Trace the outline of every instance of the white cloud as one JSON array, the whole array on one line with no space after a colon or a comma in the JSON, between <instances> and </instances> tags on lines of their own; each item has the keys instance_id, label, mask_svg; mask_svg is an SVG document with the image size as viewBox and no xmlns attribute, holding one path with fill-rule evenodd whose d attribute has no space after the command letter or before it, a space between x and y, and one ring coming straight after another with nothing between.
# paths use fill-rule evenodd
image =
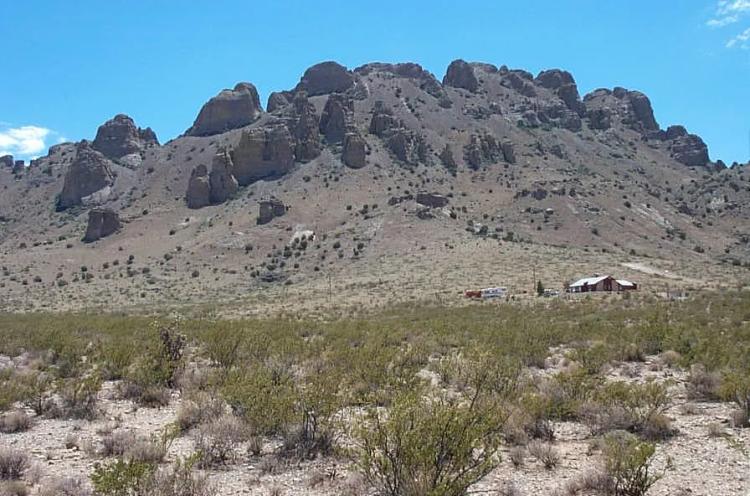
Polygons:
<instances>
[{"instance_id":1,"label":"white cloud","mask_svg":"<svg viewBox=\"0 0 750 496\"><path fill-rule=\"evenodd\" d=\"M719 0L716 9L715 16L707 22L707 25L711 27L723 27L738 22L743 15L750 13L750 0Z\"/></svg>"},{"instance_id":2,"label":"white cloud","mask_svg":"<svg viewBox=\"0 0 750 496\"><path fill-rule=\"evenodd\" d=\"M11 127L7 124L0 126L0 156L9 154L19 159L35 159L46 151L48 147L48 141L58 141L59 134L47 128L31 125L16 127Z\"/></svg>"},{"instance_id":3,"label":"white cloud","mask_svg":"<svg viewBox=\"0 0 750 496\"><path fill-rule=\"evenodd\" d=\"M714 16L706 22L706 25L712 28L723 28L741 22L750 16L750 0L718 0L716 7ZM728 40L725 45L729 49L734 48L749 49L750 28L746 28Z\"/></svg>"},{"instance_id":4,"label":"white cloud","mask_svg":"<svg viewBox=\"0 0 750 496\"><path fill-rule=\"evenodd\" d=\"M745 50L750 49L750 43L748 43L750 40L750 28L748 28L743 31L731 39L727 42L726 47L729 48L738 47Z\"/></svg>"}]
</instances>

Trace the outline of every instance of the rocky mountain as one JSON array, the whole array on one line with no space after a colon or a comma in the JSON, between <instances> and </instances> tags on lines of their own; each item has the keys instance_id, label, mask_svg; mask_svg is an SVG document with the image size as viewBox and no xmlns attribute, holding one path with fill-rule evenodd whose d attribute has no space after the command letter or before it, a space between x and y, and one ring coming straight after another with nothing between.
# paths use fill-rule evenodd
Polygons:
<instances>
[{"instance_id":1,"label":"rocky mountain","mask_svg":"<svg viewBox=\"0 0 750 496\"><path fill-rule=\"evenodd\" d=\"M225 298L288 287L319 291L325 279L337 275L340 289L376 283L398 287L407 273L415 293L435 285L434 273L444 272L438 293L453 294L472 284L525 280L529 256L550 283L614 265L643 278L666 278L676 284L714 284L745 279L750 261L750 173L746 167L712 162L704 140L677 124L663 128L656 120L648 96L625 88L599 89L581 97L573 75L557 68L538 73L458 60L451 63L441 81L417 64L371 63L352 70L330 61L307 68L295 88L271 93L264 111L254 84L240 83L208 100L184 135L160 145L152 129L139 129L131 118L120 114L100 127L93 142L59 144L27 167L18 167L12 157L0 157L0 284L0 289L14 305L64 305L75 286L81 295L102 295L103 302L135 303L149 294L168 302L190 297ZM679 278L655 267L660 265L683 271ZM703 267L700 278L690 267Z\"/></svg>"}]
</instances>

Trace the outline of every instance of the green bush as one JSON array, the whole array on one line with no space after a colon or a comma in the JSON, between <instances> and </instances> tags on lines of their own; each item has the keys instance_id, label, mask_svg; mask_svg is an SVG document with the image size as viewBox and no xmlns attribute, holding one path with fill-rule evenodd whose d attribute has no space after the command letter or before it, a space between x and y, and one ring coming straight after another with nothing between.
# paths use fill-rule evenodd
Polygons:
<instances>
[{"instance_id":1,"label":"green bush","mask_svg":"<svg viewBox=\"0 0 750 496\"><path fill-rule=\"evenodd\" d=\"M605 473L611 480L611 489L614 496L644 496L653 485L663 477L663 473L655 474L652 465L655 452L655 445L647 442L640 441L634 436L623 433L614 433L606 437L603 451Z\"/></svg>"},{"instance_id":2,"label":"green bush","mask_svg":"<svg viewBox=\"0 0 750 496\"><path fill-rule=\"evenodd\" d=\"M372 408L357 430L358 443L358 463L365 477L382 494L393 496L463 496L471 485L482 479L498 465L500 459L501 431L507 418L495 403L484 401L481 390L466 401L444 398L428 400L414 394L398 397L387 414Z\"/></svg>"}]
</instances>

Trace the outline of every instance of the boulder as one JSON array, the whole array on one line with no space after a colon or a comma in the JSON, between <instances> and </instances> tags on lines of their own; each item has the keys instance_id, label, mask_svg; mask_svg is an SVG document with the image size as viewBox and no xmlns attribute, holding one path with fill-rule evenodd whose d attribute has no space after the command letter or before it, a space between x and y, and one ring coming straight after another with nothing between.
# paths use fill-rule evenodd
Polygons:
<instances>
[{"instance_id":1,"label":"boulder","mask_svg":"<svg viewBox=\"0 0 750 496\"><path fill-rule=\"evenodd\" d=\"M268 98L266 110L270 113L285 107L290 104L293 99L293 96L291 92L284 91L280 92L271 92Z\"/></svg>"},{"instance_id":2,"label":"boulder","mask_svg":"<svg viewBox=\"0 0 750 496\"><path fill-rule=\"evenodd\" d=\"M492 136L487 134L483 136L476 135L472 135L469 142L465 148L465 159L471 168L477 170L484 164L488 164L495 163L501 160L511 163L515 163L516 159L514 147L512 143L506 140L500 143Z\"/></svg>"},{"instance_id":3,"label":"boulder","mask_svg":"<svg viewBox=\"0 0 750 496\"><path fill-rule=\"evenodd\" d=\"M76 146L76 157L67 170L64 180L63 188L57 200L57 209L61 210L81 204L84 198L113 185L115 178L110 167L110 163L104 155L92 148L89 142L84 140Z\"/></svg>"},{"instance_id":4,"label":"boulder","mask_svg":"<svg viewBox=\"0 0 750 496\"><path fill-rule=\"evenodd\" d=\"M216 96L210 99L201 109L193 125L185 134L193 136L207 136L222 133L229 130L246 126L259 118L262 112L257 89L250 83L238 83L232 90L226 89L222 91Z\"/></svg>"},{"instance_id":5,"label":"boulder","mask_svg":"<svg viewBox=\"0 0 750 496\"><path fill-rule=\"evenodd\" d=\"M709 162L709 155L707 146L699 136L692 134L686 134L679 137L675 138L670 147L671 156L677 161L688 166L706 166Z\"/></svg>"},{"instance_id":6,"label":"boulder","mask_svg":"<svg viewBox=\"0 0 750 496\"><path fill-rule=\"evenodd\" d=\"M660 129L654 117L653 110L649 98L643 93L636 91L630 91L628 94L628 98L634 114L637 120L646 131L656 130Z\"/></svg>"},{"instance_id":7,"label":"boulder","mask_svg":"<svg viewBox=\"0 0 750 496\"><path fill-rule=\"evenodd\" d=\"M87 228L84 236L83 241L88 243L93 242L110 235L114 233L120 229L122 225L118 214L113 210L109 208L95 208L89 211Z\"/></svg>"},{"instance_id":8,"label":"boulder","mask_svg":"<svg viewBox=\"0 0 750 496\"><path fill-rule=\"evenodd\" d=\"M274 197L270 197L269 199L261 200L259 203L259 214L257 220L257 224L262 225L271 222L274 218L282 216L287 212L287 208L282 201Z\"/></svg>"},{"instance_id":9,"label":"boulder","mask_svg":"<svg viewBox=\"0 0 750 496\"><path fill-rule=\"evenodd\" d=\"M452 172L456 171L457 167L452 150L447 142L440 154L440 158L441 162L445 168Z\"/></svg>"},{"instance_id":10,"label":"boulder","mask_svg":"<svg viewBox=\"0 0 750 496\"><path fill-rule=\"evenodd\" d=\"M451 62L443 79L443 85L465 89L471 92L475 92L478 90L479 84L472 66L464 60L459 59Z\"/></svg>"},{"instance_id":11,"label":"boulder","mask_svg":"<svg viewBox=\"0 0 750 496\"><path fill-rule=\"evenodd\" d=\"M381 101L376 101L374 106L373 113L370 123L369 128L370 133L383 138L389 131L400 126L399 122L392 114L391 110Z\"/></svg>"},{"instance_id":12,"label":"boulder","mask_svg":"<svg viewBox=\"0 0 750 496\"><path fill-rule=\"evenodd\" d=\"M516 164L516 158L514 146L512 142L506 140L501 143L501 148L503 155L505 161L511 164Z\"/></svg>"},{"instance_id":13,"label":"boulder","mask_svg":"<svg viewBox=\"0 0 750 496\"><path fill-rule=\"evenodd\" d=\"M294 125L294 137L296 142L294 154L297 160L301 162L312 160L320 155L320 147L319 120L314 105L310 103L305 92L301 91L295 95L294 104L297 119Z\"/></svg>"},{"instance_id":14,"label":"boulder","mask_svg":"<svg viewBox=\"0 0 750 496\"><path fill-rule=\"evenodd\" d=\"M328 97L320 119L320 132L325 136L328 143L333 144L342 142L352 119L351 114L353 111L353 102L349 99L340 94L333 94Z\"/></svg>"},{"instance_id":15,"label":"boulder","mask_svg":"<svg viewBox=\"0 0 750 496\"><path fill-rule=\"evenodd\" d=\"M400 128L390 131L385 139L385 145L393 154L397 159L408 164L414 164L425 161L427 152L425 144L421 137L410 131L404 128Z\"/></svg>"},{"instance_id":16,"label":"boulder","mask_svg":"<svg viewBox=\"0 0 750 496\"><path fill-rule=\"evenodd\" d=\"M440 208L444 207L448 205L449 201L448 197L441 194L435 193L417 193L416 198L416 203L432 208Z\"/></svg>"},{"instance_id":17,"label":"boulder","mask_svg":"<svg viewBox=\"0 0 750 496\"><path fill-rule=\"evenodd\" d=\"M576 84L571 74L567 71L556 69L552 69L540 72L535 79L536 83L545 88L555 90L563 86L571 84Z\"/></svg>"},{"instance_id":18,"label":"boulder","mask_svg":"<svg viewBox=\"0 0 750 496\"><path fill-rule=\"evenodd\" d=\"M586 116L589 121L589 128L597 130L606 130L612 127L612 112L610 108L604 108L588 109Z\"/></svg>"},{"instance_id":19,"label":"boulder","mask_svg":"<svg viewBox=\"0 0 750 496\"><path fill-rule=\"evenodd\" d=\"M195 209L201 208L210 205L210 187L208 171L206 166L202 164L194 168L191 174L186 195L186 201L188 208Z\"/></svg>"},{"instance_id":20,"label":"boulder","mask_svg":"<svg viewBox=\"0 0 750 496\"><path fill-rule=\"evenodd\" d=\"M274 178L282 176L290 171L294 164L295 143L287 127L282 124L275 123L263 128L255 128L243 131L238 143L232 152L232 160L234 164L234 174L240 185L245 186L261 179Z\"/></svg>"},{"instance_id":21,"label":"boulder","mask_svg":"<svg viewBox=\"0 0 750 496\"><path fill-rule=\"evenodd\" d=\"M231 198L238 190L238 182L232 173L234 168L230 154L225 150L220 150L214 157L211 170L209 177L210 192L209 196L211 204L219 204L224 202Z\"/></svg>"},{"instance_id":22,"label":"boulder","mask_svg":"<svg viewBox=\"0 0 750 496\"><path fill-rule=\"evenodd\" d=\"M13 168L14 164L14 159L12 155L5 155L0 157L0 167L4 167Z\"/></svg>"},{"instance_id":23,"label":"boulder","mask_svg":"<svg viewBox=\"0 0 750 496\"><path fill-rule=\"evenodd\" d=\"M106 122L98 128L96 136L93 142L93 148L100 152L110 159L117 160L127 155L141 153L145 148L159 144L155 134L150 128L144 129L138 128L131 117L123 114L118 114L112 119Z\"/></svg>"},{"instance_id":24,"label":"boulder","mask_svg":"<svg viewBox=\"0 0 750 496\"><path fill-rule=\"evenodd\" d=\"M667 128L665 136L667 140L673 140L687 135L688 133L685 127L680 125L672 125Z\"/></svg>"},{"instance_id":25,"label":"boulder","mask_svg":"<svg viewBox=\"0 0 750 496\"><path fill-rule=\"evenodd\" d=\"M298 90L305 90L309 96L313 96L344 92L354 85L354 75L343 66L333 61L328 61L312 66L306 70L296 88Z\"/></svg>"},{"instance_id":26,"label":"boulder","mask_svg":"<svg viewBox=\"0 0 750 496\"><path fill-rule=\"evenodd\" d=\"M362 168L366 165L366 144L364 139L357 133L347 133L344 140L342 155L342 160L345 165L356 170Z\"/></svg>"},{"instance_id":27,"label":"boulder","mask_svg":"<svg viewBox=\"0 0 750 496\"><path fill-rule=\"evenodd\" d=\"M537 93L533 83L533 76L525 71L515 70L512 71L504 72L500 83L516 91L522 95L532 98L537 96Z\"/></svg>"}]
</instances>

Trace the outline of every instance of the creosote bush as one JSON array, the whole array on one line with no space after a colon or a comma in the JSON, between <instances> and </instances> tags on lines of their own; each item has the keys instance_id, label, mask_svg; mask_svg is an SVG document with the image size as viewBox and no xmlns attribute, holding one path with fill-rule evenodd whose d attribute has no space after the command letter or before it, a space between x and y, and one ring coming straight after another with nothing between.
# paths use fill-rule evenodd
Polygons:
<instances>
[{"instance_id":1,"label":"creosote bush","mask_svg":"<svg viewBox=\"0 0 750 496\"><path fill-rule=\"evenodd\" d=\"M12 448L2 447L0 450L0 480L16 480L21 479L26 471L29 467L29 458L26 453Z\"/></svg>"}]
</instances>

